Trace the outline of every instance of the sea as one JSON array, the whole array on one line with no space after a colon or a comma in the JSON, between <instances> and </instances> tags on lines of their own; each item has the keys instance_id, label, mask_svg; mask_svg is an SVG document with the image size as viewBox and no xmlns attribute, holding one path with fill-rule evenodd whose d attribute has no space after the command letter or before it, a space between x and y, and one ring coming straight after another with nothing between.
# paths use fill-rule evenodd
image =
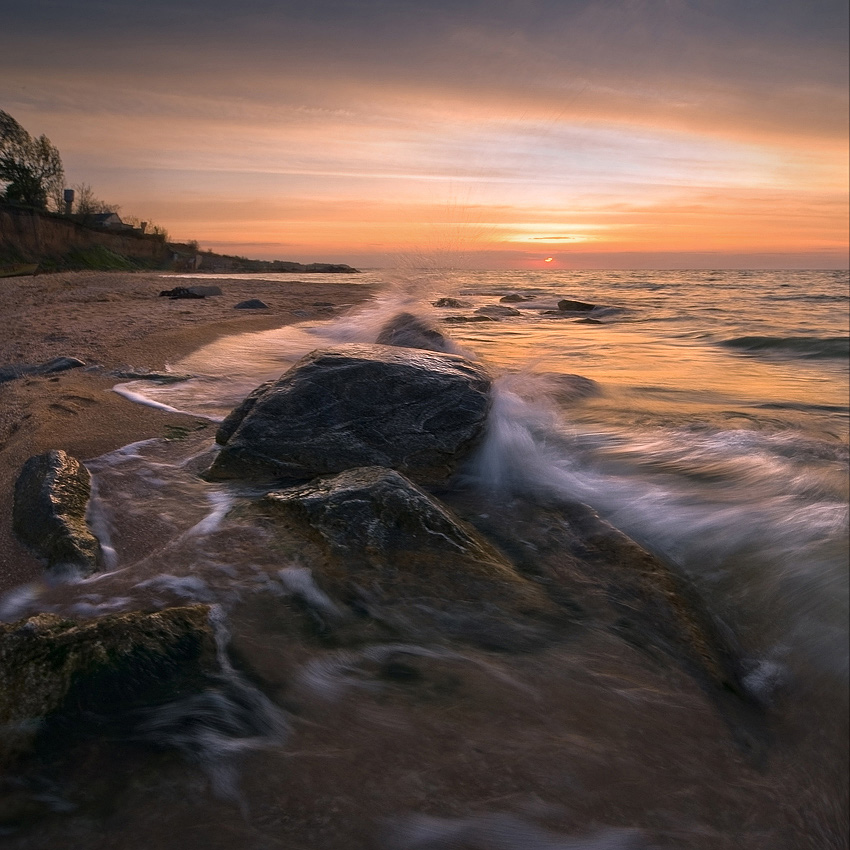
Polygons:
<instances>
[{"instance_id":1,"label":"sea","mask_svg":"<svg viewBox=\"0 0 850 850\"><path fill-rule=\"evenodd\" d=\"M771 705L783 688L801 703L789 710L806 728L830 721L799 745L787 771L803 770L788 795L811 793L817 800L788 833L767 806L752 824L704 825L685 826L689 804L648 802L635 818L659 819L669 804L669 831L652 833L666 847L774 847L787 832L787 847L840 847L843 803L828 799L846 788L846 723L848 676L848 532L850 409L850 308L846 270L481 271L430 269L370 270L349 277L353 303L328 305L321 316L271 330L222 338L169 365L166 376L125 382L114 389L135 402L193 415L197 428L174 428L168 440L147 440L86 462L95 479L91 521L105 549L104 576L71 580L68 592L28 586L0 599L0 616L7 620L43 609L95 616L134 607L201 600L226 610L252 594L298 592L323 601L304 563L282 564L240 525L240 506L255 495L198 477L214 453L214 426L258 384L276 378L314 349L375 341L384 324L403 311L440 330L452 351L483 363L495 379L485 439L459 472L455 483L492 501L580 501L686 577L711 615L727 629L749 662L748 686L763 705ZM231 669L266 721L237 736L207 735L204 743L182 741L212 776L213 796L240 800L240 778L226 765L235 751L280 746L290 721ZM579 845L529 832L510 845L499 830L494 847L644 847L617 836ZM369 716L386 737L397 733L390 706L370 705ZM637 795L625 788L587 816L597 822ZM262 831L221 847L278 846ZM700 806L718 792L717 775L706 765ZM317 840L304 846L373 846L369 841ZM434 841L398 843L392 847L467 847ZM291 275L220 275L278 281L284 288ZM744 813L749 804L733 786L727 792ZM614 731L605 746L630 747ZM342 276L316 274L310 280L340 282ZM672 767L662 761L652 768L661 777ZM251 639L256 648L266 639L262 627ZM215 284L217 275L198 274L197 280ZM360 293L365 284L375 293L364 302Z\"/></svg>"}]
</instances>

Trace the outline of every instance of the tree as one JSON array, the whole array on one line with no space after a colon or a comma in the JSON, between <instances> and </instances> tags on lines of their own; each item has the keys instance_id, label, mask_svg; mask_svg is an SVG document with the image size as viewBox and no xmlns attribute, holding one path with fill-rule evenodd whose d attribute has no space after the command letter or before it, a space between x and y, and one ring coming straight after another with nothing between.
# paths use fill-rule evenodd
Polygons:
<instances>
[{"instance_id":1,"label":"tree","mask_svg":"<svg viewBox=\"0 0 850 850\"><path fill-rule=\"evenodd\" d=\"M46 208L48 200L60 197L64 180L64 172L59 151L44 134L34 139L10 114L0 109L0 187L6 200L19 202L37 208Z\"/></svg>"},{"instance_id":2,"label":"tree","mask_svg":"<svg viewBox=\"0 0 850 850\"><path fill-rule=\"evenodd\" d=\"M108 204L96 197L90 184L84 183L74 185L75 195L75 210L78 215L86 217L104 213L118 213L120 206L113 204Z\"/></svg>"}]
</instances>

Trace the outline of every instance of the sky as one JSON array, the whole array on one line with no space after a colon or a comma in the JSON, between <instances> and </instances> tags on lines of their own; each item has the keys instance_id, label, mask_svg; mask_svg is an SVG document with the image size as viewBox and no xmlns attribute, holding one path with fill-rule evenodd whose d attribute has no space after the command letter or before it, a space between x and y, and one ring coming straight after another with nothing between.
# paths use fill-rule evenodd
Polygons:
<instances>
[{"instance_id":1,"label":"sky","mask_svg":"<svg viewBox=\"0 0 850 850\"><path fill-rule=\"evenodd\" d=\"M85 183L121 213L164 226L175 240L195 239L207 250L256 258L348 263L361 267L445 266L483 268L847 268L848 257L848 4L842 0L249 0L0 0L0 105L33 135L46 134L62 154L68 186Z\"/></svg>"}]
</instances>

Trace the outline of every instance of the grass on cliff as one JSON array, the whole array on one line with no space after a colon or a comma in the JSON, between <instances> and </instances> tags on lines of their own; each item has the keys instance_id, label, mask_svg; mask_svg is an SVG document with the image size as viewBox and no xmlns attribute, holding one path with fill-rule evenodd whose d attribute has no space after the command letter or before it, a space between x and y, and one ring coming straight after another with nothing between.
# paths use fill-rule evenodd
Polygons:
<instances>
[{"instance_id":1,"label":"grass on cliff","mask_svg":"<svg viewBox=\"0 0 850 850\"><path fill-rule=\"evenodd\" d=\"M75 249L69 252L60 258L43 260L40 264L40 270L45 271L91 270L98 271L134 271L157 268L157 264L129 258L112 251L102 246L94 246L89 248Z\"/></svg>"}]
</instances>

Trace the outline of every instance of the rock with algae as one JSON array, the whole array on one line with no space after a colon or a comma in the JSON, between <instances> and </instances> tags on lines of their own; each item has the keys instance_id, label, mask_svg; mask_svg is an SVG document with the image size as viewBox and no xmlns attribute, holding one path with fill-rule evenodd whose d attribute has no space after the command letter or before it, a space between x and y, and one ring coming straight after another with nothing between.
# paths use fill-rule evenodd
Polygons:
<instances>
[{"instance_id":1,"label":"rock with algae","mask_svg":"<svg viewBox=\"0 0 850 850\"><path fill-rule=\"evenodd\" d=\"M351 469L336 476L315 480L305 485L268 493L262 503L266 512L305 530L329 555L325 564L313 569L327 594L403 632L419 637L450 637L491 649L521 650L545 643L560 612L534 583L520 575L506 558L469 525L454 515L451 510L396 471L377 467Z\"/></svg>"},{"instance_id":2,"label":"rock with algae","mask_svg":"<svg viewBox=\"0 0 850 850\"><path fill-rule=\"evenodd\" d=\"M61 715L66 731L94 716L102 719L169 700L202 687L207 677L217 670L215 637L210 622L210 606L195 605L166 609L155 613L129 612L87 620L70 620L54 614L42 614L11 624L0 624L0 765L26 750L40 733L46 722Z\"/></svg>"},{"instance_id":3,"label":"rock with algae","mask_svg":"<svg viewBox=\"0 0 850 850\"><path fill-rule=\"evenodd\" d=\"M62 450L51 450L26 461L16 482L14 495L13 518L14 531L50 568L71 565L88 573L96 570L101 560L101 546L85 520L91 491L91 476L83 464Z\"/></svg>"}]
</instances>

